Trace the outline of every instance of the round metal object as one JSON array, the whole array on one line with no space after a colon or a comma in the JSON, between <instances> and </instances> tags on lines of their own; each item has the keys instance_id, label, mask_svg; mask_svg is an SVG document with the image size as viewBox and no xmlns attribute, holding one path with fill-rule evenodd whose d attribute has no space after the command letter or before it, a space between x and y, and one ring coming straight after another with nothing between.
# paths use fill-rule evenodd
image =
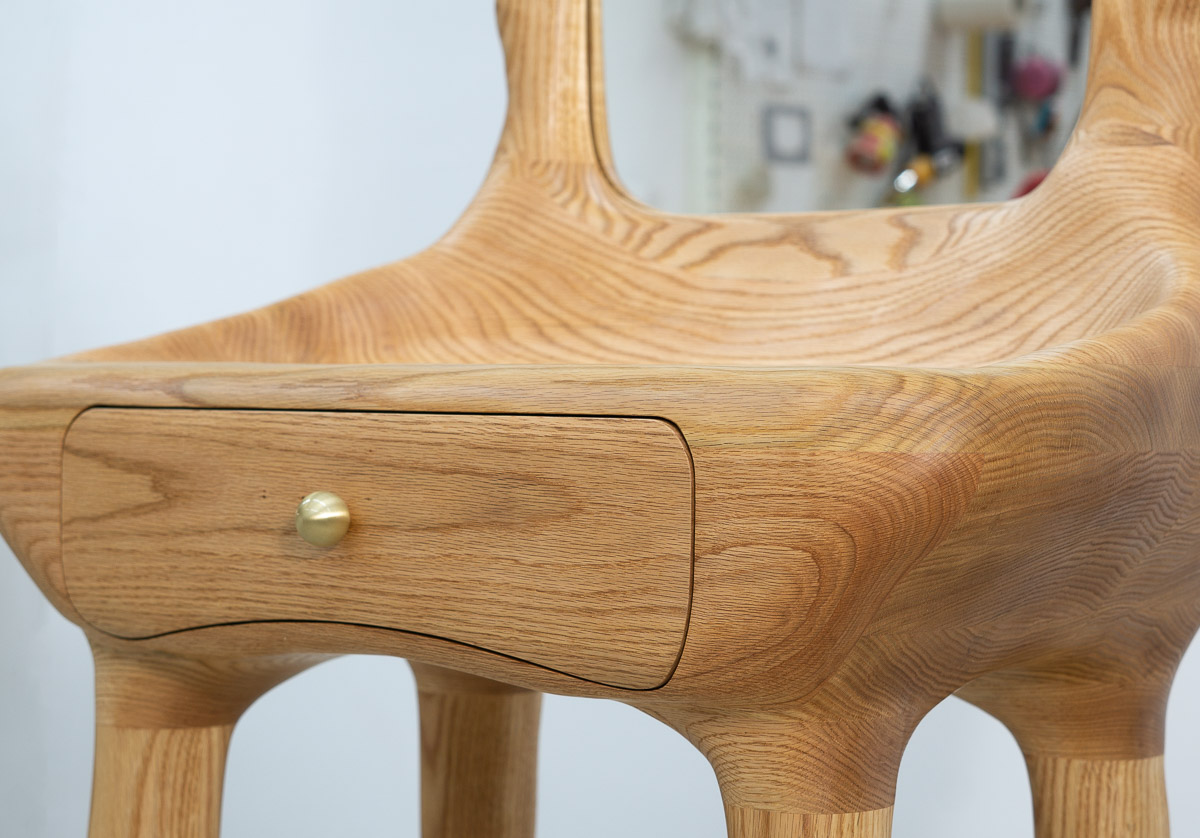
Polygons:
<instances>
[{"instance_id":1,"label":"round metal object","mask_svg":"<svg viewBox=\"0 0 1200 838\"><path fill-rule=\"evenodd\" d=\"M296 511L295 520L297 532L307 542L319 547L332 547L339 543L347 533L350 523L350 512L346 503L336 494L326 491L318 491L307 496L300 503Z\"/></svg>"}]
</instances>

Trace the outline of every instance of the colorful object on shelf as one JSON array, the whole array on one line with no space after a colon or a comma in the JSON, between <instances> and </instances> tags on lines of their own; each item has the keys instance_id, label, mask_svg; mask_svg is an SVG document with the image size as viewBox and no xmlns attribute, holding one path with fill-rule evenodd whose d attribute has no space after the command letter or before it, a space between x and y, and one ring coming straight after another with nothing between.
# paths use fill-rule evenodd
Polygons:
<instances>
[{"instance_id":1,"label":"colorful object on shelf","mask_svg":"<svg viewBox=\"0 0 1200 838\"><path fill-rule=\"evenodd\" d=\"M1050 169L1040 169L1030 173L1023 179L1012 197L1014 198L1020 198L1025 196L1037 189L1050 173Z\"/></svg>"},{"instance_id":2,"label":"colorful object on shelf","mask_svg":"<svg viewBox=\"0 0 1200 838\"><path fill-rule=\"evenodd\" d=\"M913 143L916 152L922 154L934 154L952 144L947 138L940 99L935 88L929 81L925 81L917 94L909 104L908 116Z\"/></svg>"},{"instance_id":3,"label":"colorful object on shelf","mask_svg":"<svg viewBox=\"0 0 1200 838\"><path fill-rule=\"evenodd\" d=\"M910 160L907 166L895 178L893 184L896 193L904 194L928 185L937 177L932 156L927 154L920 154Z\"/></svg>"},{"instance_id":4,"label":"colorful object on shelf","mask_svg":"<svg viewBox=\"0 0 1200 838\"><path fill-rule=\"evenodd\" d=\"M1059 123L1058 113L1051 100L1044 100L1038 106L1030 126L1030 132L1035 137L1042 137L1047 136L1055 131Z\"/></svg>"},{"instance_id":5,"label":"colorful object on shelf","mask_svg":"<svg viewBox=\"0 0 1200 838\"><path fill-rule=\"evenodd\" d=\"M896 158L904 136L899 118L885 96L876 96L855 117L851 122L854 133L846 148L846 159L850 166L860 172L877 175L883 172Z\"/></svg>"},{"instance_id":6,"label":"colorful object on shelf","mask_svg":"<svg viewBox=\"0 0 1200 838\"><path fill-rule=\"evenodd\" d=\"M1049 98L1057 93L1062 82L1063 72L1060 66L1045 58L1036 55L1019 60L1012 69L1012 88L1016 96L1027 101L1039 102Z\"/></svg>"},{"instance_id":7,"label":"colorful object on shelf","mask_svg":"<svg viewBox=\"0 0 1200 838\"><path fill-rule=\"evenodd\" d=\"M893 190L898 195L904 195L929 186L938 179L958 166L962 162L963 152L961 145L950 144L934 153L920 153L913 157L893 181Z\"/></svg>"},{"instance_id":8,"label":"colorful object on shelf","mask_svg":"<svg viewBox=\"0 0 1200 838\"><path fill-rule=\"evenodd\" d=\"M946 133L940 100L934 87L926 81L909 105L907 114L911 138L908 161L895 177L885 202L898 205L908 205L921 202L916 194L959 165L963 161L964 144L949 138Z\"/></svg>"}]
</instances>

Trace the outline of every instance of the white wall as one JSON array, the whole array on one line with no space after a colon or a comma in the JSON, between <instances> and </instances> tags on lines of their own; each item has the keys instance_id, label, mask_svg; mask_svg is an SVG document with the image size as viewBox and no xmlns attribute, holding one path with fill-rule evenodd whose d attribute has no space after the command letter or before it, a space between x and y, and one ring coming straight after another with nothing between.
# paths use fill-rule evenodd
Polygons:
<instances>
[{"instance_id":1,"label":"white wall","mask_svg":"<svg viewBox=\"0 0 1200 838\"><path fill-rule=\"evenodd\" d=\"M386 0L258 0L246 3L164 3L154 0L0 0L0 366L137 337L249 308L355 270L408 254L432 242L468 202L489 161L504 109L501 59L488 0L409 4ZM416 718L412 681L402 661L350 657L321 666L276 690L251 709L235 736L229 769L225 836L416 836ZM46 606L15 560L0 547L0 837L65 838L84 835L91 760L91 666L82 634ZM706 764L678 735L618 704L550 698L543 728L540 831L543 836L723 836L717 787ZM1020 838L1031 835L1029 801L1019 755L1003 728L953 700L935 711L917 732L902 767L896 830L898 838L955 838L977 817L973 838ZM610 37L614 135L623 172L639 193L668 207L685 204L687 185L677 162L687 127L674 68L680 58L650 32L659 12L635 0L610 0L615 25L634 28L636 38ZM1168 756L1177 835L1200 832L1200 806L1193 795L1200 773L1200 657L1190 656L1173 700ZM645 95L674 95L673 105L649 106Z\"/></svg>"}]
</instances>

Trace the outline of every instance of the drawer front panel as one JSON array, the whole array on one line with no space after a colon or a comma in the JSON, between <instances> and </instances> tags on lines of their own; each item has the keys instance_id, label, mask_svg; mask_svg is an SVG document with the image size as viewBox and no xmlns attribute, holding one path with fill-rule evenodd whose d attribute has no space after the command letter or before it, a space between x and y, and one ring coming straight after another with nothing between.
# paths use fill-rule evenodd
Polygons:
<instances>
[{"instance_id":1,"label":"drawer front panel","mask_svg":"<svg viewBox=\"0 0 1200 838\"><path fill-rule=\"evenodd\" d=\"M692 564L692 472L686 445L671 424L653 419L564 417L95 408L79 416L67 435L63 468L63 550L69 591L77 610L99 630L133 639L231 622L301 620L357 623L426 634L476 646L590 680L634 689L658 686L670 676L686 631ZM305 543L296 532L294 514L300 499L314 491L334 491L350 508L351 526L340 544L325 549Z\"/></svg>"}]
</instances>

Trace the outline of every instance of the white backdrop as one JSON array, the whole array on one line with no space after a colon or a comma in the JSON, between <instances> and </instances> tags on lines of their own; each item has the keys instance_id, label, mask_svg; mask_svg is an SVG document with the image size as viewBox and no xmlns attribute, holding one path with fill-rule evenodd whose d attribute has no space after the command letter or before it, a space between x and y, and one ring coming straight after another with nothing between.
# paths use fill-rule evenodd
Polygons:
<instances>
[{"instance_id":1,"label":"white backdrop","mask_svg":"<svg viewBox=\"0 0 1200 838\"><path fill-rule=\"evenodd\" d=\"M505 108L501 58L489 0L423 3L382 0L249 0L239 3L164 3L159 0L0 0L0 367L151 334L257 306L350 272L404 256L432 242L466 205L487 167ZM225 816L225 837L416 836L417 755L414 689L405 664L389 659L348 658L326 664L283 685L253 707L233 738ZM85 834L91 759L91 664L82 635L49 608L6 550L0 550L0 835L15 838L68 838ZM541 755L540 834L544 836L724 836L717 786L705 762L680 737L624 705L551 697L546 703ZM958 838L969 821L973 838L1027 838L1032 834L1029 795L1019 752L1001 726L953 699L935 710L916 733L902 766L895 833L898 838ZM639 0L610 0L610 70L614 140L623 174L638 194L664 206L683 206L686 175L678 162L688 120L668 112L680 102L677 52L657 32L658 13ZM1193 651L1180 673L1168 726L1168 768L1176 835L1200 835L1200 657Z\"/></svg>"}]
</instances>

